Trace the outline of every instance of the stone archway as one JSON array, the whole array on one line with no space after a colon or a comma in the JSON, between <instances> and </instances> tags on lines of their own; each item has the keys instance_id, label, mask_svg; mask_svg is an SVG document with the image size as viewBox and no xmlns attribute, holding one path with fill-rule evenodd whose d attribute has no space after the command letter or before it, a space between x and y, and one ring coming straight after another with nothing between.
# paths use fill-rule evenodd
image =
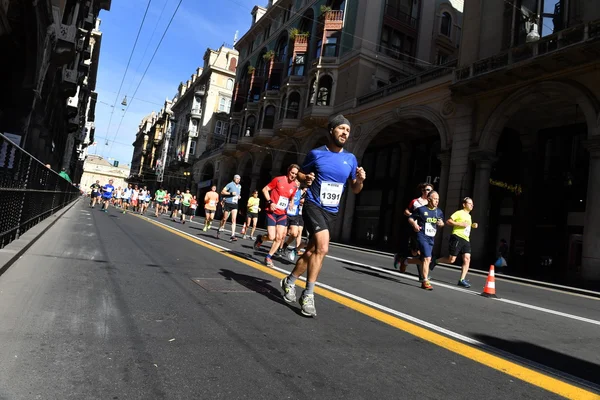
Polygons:
<instances>
[{"instance_id":1,"label":"stone archway","mask_svg":"<svg viewBox=\"0 0 600 400\"><path fill-rule=\"evenodd\" d=\"M450 146L450 131L446 121L441 115L431 108L426 106L412 106L405 108L398 108L392 112L379 117L379 118L370 124L365 124L361 125L361 131L357 137L356 141L353 146L353 150L356 157L360 160L368 146L378 134L392 124L400 122L404 120L418 118L426 120L435 126L439 134L441 147L441 151L447 151Z\"/></svg>"},{"instance_id":2,"label":"stone archway","mask_svg":"<svg viewBox=\"0 0 600 400\"><path fill-rule=\"evenodd\" d=\"M282 146L274 150L275 155L273 162L273 170L279 172L285 171L290 164L300 162L299 146L297 141L292 139L288 141Z\"/></svg>"},{"instance_id":3,"label":"stone archway","mask_svg":"<svg viewBox=\"0 0 600 400\"><path fill-rule=\"evenodd\" d=\"M215 186L217 185L215 173L215 167L213 162L210 161L203 165L199 175L198 185L196 194L198 199L202 200L207 192L210 190L213 185Z\"/></svg>"},{"instance_id":4,"label":"stone archway","mask_svg":"<svg viewBox=\"0 0 600 400\"><path fill-rule=\"evenodd\" d=\"M490 151L495 152L497 143L504 128L515 113L519 110L535 102L539 96L564 98L568 98L574 104L579 105L584 116L588 129L588 139L595 135L600 135L600 119L599 121L600 103L597 98L584 87L578 83L566 81L544 81L527 86L516 91L499 104L490 116L482 131L479 141L479 149L483 151Z\"/></svg>"}]
</instances>

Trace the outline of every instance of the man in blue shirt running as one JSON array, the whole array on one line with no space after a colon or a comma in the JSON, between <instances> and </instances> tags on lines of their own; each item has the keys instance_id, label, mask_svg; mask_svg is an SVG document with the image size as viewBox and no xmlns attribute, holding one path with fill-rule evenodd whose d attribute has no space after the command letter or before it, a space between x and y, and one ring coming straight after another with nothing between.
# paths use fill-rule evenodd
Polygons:
<instances>
[{"instance_id":1,"label":"man in blue shirt running","mask_svg":"<svg viewBox=\"0 0 600 400\"><path fill-rule=\"evenodd\" d=\"M110 179L108 184L104 185L102 188L102 194L103 204L102 211L107 212L108 212L108 207L114 190L113 181L114 180Z\"/></svg>"},{"instance_id":2,"label":"man in blue shirt running","mask_svg":"<svg viewBox=\"0 0 600 400\"><path fill-rule=\"evenodd\" d=\"M301 275L307 272L307 283L300 299L301 310L303 315L311 317L316 316L316 309L314 303L314 287L322 266L324 258L328 252L330 237L330 230L336 220L342 196L348 182L352 191L357 195L362 189L366 174L362 167L358 167L357 158L351 153L343 149L349 138L351 127L350 123L342 114L331 119L328 127L329 133L329 144L310 151L297 177L299 181L309 186L303 208L303 217L306 229L310 233L310 238L303 256L299 258L291 274L280 282L284 293L283 297L285 301L290 303L296 301L295 282Z\"/></svg>"}]
</instances>

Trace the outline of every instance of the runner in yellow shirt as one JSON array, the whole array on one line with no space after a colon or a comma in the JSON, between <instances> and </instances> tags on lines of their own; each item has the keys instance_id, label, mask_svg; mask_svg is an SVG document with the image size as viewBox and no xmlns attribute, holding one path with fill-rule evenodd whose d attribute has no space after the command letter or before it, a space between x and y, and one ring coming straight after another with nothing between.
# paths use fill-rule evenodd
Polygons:
<instances>
[{"instance_id":1,"label":"runner in yellow shirt","mask_svg":"<svg viewBox=\"0 0 600 400\"><path fill-rule=\"evenodd\" d=\"M447 221L447 225L454 227L449 240L449 256L437 260L437 263L444 263L453 264L456 260L457 256L461 254L463 260L461 276L458 282L458 286L468 288L471 286L468 280L465 279L470 265L471 255L470 237L471 229L476 229L478 224L472 222L471 213L474 206L473 200L469 197L463 198L463 209L455 212L451 216Z\"/></svg>"},{"instance_id":2,"label":"runner in yellow shirt","mask_svg":"<svg viewBox=\"0 0 600 400\"><path fill-rule=\"evenodd\" d=\"M247 216L246 229L249 229L252 221L252 230L250 234L250 240L256 240L256 237L254 235L257 224L258 214L261 210L259 206L260 200L258 197L258 191L254 190L251 197L248 199L247 206L247 213L246 211ZM247 239L248 235L244 234L243 239Z\"/></svg>"}]
</instances>

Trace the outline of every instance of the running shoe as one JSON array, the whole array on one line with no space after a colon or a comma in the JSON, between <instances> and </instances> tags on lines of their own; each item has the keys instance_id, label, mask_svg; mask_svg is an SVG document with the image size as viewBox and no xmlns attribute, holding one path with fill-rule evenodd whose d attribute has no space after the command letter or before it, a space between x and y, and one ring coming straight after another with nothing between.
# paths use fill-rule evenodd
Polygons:
<instances>
[{"instance_id":1,"label":"running shoe","mask_svg":"<svg viewBox=\"0 0 600 400\"><path fill-rule=\"evenodd\" d=\"M245 240L249 237L248 236L244 234L243 236L243 240Z\"/></svg>"},{"instance_id":2,"label":"running shoe","mask_svg":"<svg viewBox=\"0 0 600 400\"><path fill-rule=\"evenodd\" d=\"M205 224L203 228L203 230L205 233L208 229L208 226Z\"/></svg>"},{"instance_id":3,"label":"running shoe","mask_svg":"<svg viewBox=\"0 0 600 400\"><path fill-rule=\"evenodd\" d=\"M283 298L286 302L291 303L295 302L297 300L296 297L296 292L295 285L288 284L287 281L287 277L286 277L281 280L281 287L284 293Z\"/></svg>"},{"instance_id":4,"label":"running shoe","mask_svg":"<svg viewBox=\"0 0 600 400\"><path fill-rule=\"evenodd\" d=\"M394 255L393 264L394 269L398 269L402 262L402 257L400 256L401 255L397 253Z\"/></svg>"},{"instance_id":5,"label":"running shoe","mask_svg":"<svg viewBox=\"0 0 600 400\"><path fill-rule=\"evenodd\" d=\"M296 258L297 254L296 250L294 249L290 249L287 253L287 257L289 261L294 262Z\"/></svg>"},{"instance_id":6,"label":"running shoe","mask_svg":"<svg viewBox=\"0 0 600 400\"><path fill-rule=\"evenodd\" d=\"M208 229L211 229L212 225L212 222L209 222L208 225Z\"/></svg>"},{"instance_id":7,"label":"running shoe","mask_svg":"<svg viewBox=\"0 0 600 400\"><path fill-rule=\"evenodd\" d=\"M224 231L224 227L220 227L218 230L218 232L223 232Z\"/></svg>"},{"instance_id":8,"label":"running shoe","mask_svg":"<svg viewBox=\"0 0 600 400\"><path fill-rule=\"evenodd\" d=\"M300 299L301 311L301 313L305 316L311 317L315 317L317 316L314 299L314 294L303 294Z\"/></svg>"},{"instance_id":9,"label":"running shoe","mask_svg":"<svg viewBox=\"0 0 600 400\"><path fill-rule=\"evenodd\" d=\"M272 261L271 257L265 257L265 264L267 267L274 268L274 265Z\"/></svg>"},{"instance_id":10,"label":"running shoe","mask_svg":"<svg viewBox=\"0 0 600 400\"><path fill-rule=\"evenodd\" d=\"M187 222L184 220L180 223L185 224Z\"/></svg>"},{"instance_id":11,"label":"running shoe","mask_svg":"<svg viewBox=\"0 0 600 400\"><path fill-rule=\"evenodd\" d=\"M256 237L250 236L251 241L252 240L256 240Z\"/></svg>"},{"instance_id":12,"label":"running shoe","mask_svg":"<svg viewBox=\"0 0 600 400\"><path fill-rule=\"evenodd\" d=\"M433 288L429 281L430 280L426 280L422 282L421 288L427 290L433 290Z\"/></svg>"},{"instance_id":13,"label":"running shoe","mask_svg":"<svg viewBox=\"0 0 600 400\"><path fill-rule=\"evenodd\" d=\"M461 280L459 280L457 285L461 287L468 288L472 287L471 286L471 284L465 279Z\"/></svg>"},{"instance_id":14,"label":"running shoe","mask_svg":"<svg viewBox=\"0 0 600 400\"><path fill-rule=\"evenodd\" d=\"M233 241L237 241L237 237L234 235L232 236L231 236L230 240Z\"/></svg>"},{"instance_id":15,"label":"running shoe","mask_svg":"<svg viewBox=\"0 0 600 400\"><path fill-rule=\"evenodd\" d=\"M304 248L297 251L297 255L301 256L302 255L305 253L305 249Z\"/></svg>"},{"instance_id":16,"label":"running shoe","mask_svg":"<svg viewBox=\"0 0 600 400\"><path fill-rule=\"evenodd\" d=\"M262 244L261 236L258 236L255 241L253 247L256 250L260 249L260 248Z\"/></svg>"}]
</instances>

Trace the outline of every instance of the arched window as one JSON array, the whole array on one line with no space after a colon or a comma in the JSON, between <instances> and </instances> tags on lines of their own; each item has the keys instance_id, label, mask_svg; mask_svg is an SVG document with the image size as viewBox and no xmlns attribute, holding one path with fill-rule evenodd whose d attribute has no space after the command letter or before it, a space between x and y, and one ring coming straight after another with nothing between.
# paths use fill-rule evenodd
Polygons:
<instances>
[{"instance_id":1,"label":"arched window","mask_svg":"<svg viewBox=\"0 0 600 400\"><path fill-rule=\"evenodd\" d=\"M237 143L237 142L239 135L240 125L236 124L232 126L231 132L229 140L230 143Z\"/></svg>"},{"instance_id":2,"label":"arched window","mask_svg":"<svg viewBox=\"0 0 600 400\"><path fill-rule=\"evenodd\" d=\"M441 22L441 34L446 35L444 36L450 37L451 33L452 22L452 18L448 12L444 12L442 13Z\"/></svg>"},{"instance_id":3,"label":"arched window","mask_svg":"<svg viewBox=\"0 0 600 400\"><path fill-rule=\"evenodd\" d=\"M330 75L324 75L319 81L319 85L317 94L316 105L321 106L329 106L331 101L331 95L333 80Z\"/></svg>"},{"instance_id":4,"label":"arched window","mask_svg":"<svg viewBox=\"0 0 600 400\"><path fill-rule=\"evenodd\" d=\"M223 122L219 120L217 121L216 122L214 132L215 135L222 135L223 133Z\"/></svg>"},{"instance_id":5,"label":"arched window","mask_svg":"<svg viewBox=\"0 0 600 400\"><path fill-rule=\"evenodd\" d=\"M285 94L281 102L281 107L280 112L279 119L283 119L285 116L286 111L287 107L287 98Z\"/></svg>"},{"instance_id":6,"label":"arched window","mask_svg":"<svg viewBox=\"0 0 600 400\"><path fill-rule=\"evenodd\" d=\"M265 129L273 129L275 119L275 115L276 111L275 107L271 105L270 105L265 108L263 127Z\"/></svg>"},{"instance_id":7,"label":"arched window","mask_svg":"<svg viewBox=\"0 0 600 400\"><path fill-rule=\"evenodd\" d=\"M233 89L233 83L234 83L233 79L228 79L226 83L226 89L231 90Z\"/></svg>"},{"instance_id":8,"label":"arched window","mask_svg":"<svg viewBox=\"0 0 600 400\"><path fill-rule=\"evenodd\" d=\"M246 125L246 129L244 135L246 137L250 137L254 136L255 127L256 123L256 119L254 116L250 116L247 120Z\"/></svg>"},{"instance_id":9,"label":"arched window","mask_svg":"<svg viewBox=\"0 0 600 400\"><path fill-rule=\"evenodd\" d=\"M286 118L293 119L297 119L299 114L299 107L301 99L300 95L298 92L294 92L290 95L289 100L289 102L287 107Z\"/></svg>"}]
</instances>

